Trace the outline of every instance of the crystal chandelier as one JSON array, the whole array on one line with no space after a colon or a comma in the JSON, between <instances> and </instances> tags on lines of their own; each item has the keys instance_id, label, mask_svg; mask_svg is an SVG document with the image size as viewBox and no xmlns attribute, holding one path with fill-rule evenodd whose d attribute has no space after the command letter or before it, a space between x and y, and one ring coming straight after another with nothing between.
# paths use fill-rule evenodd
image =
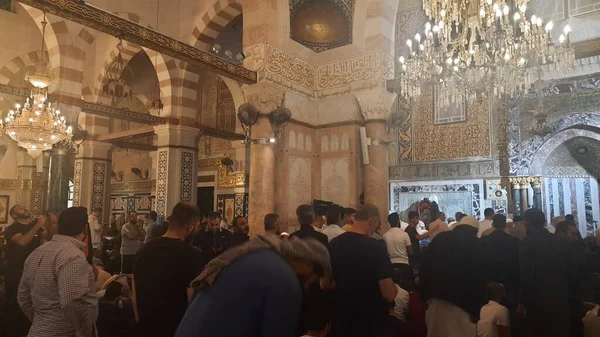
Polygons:
<instances>
[{"instance_id":1,"label":"crystal chandelier","mask_svg":"<svg viewBox=\"0 0 600 337\"><path fill-rule=\"evenodd\" d=\"M438 102L444 107L466 99L470 101L491 96L511 95L529 88L535 79L529 69L551 64L561 71L565 71L571 68L574 62L574 52L569 39L570 27L566 25L557 45L552 40L553 23L549 22L544 25L542 19L533 15L527 18L527 0L517 0L511 3L501 0L482 0L470 2L458 0L424 0L423 4L425 12L430 21L425 24L424 30L406 42L408 53L399 59L401 69L400 88L405 97L417 97L421 95L421 87L429 85L441 85L445 93Z\"/></svg>"},{"instance_id":2,"label":"crystal chandelier","mask_svg":"<svg viewBox=\"0 0 600 337\"><path fill-rule=\"evenodd\" d=\"M4 121L0 120L0 127L9 137L18 142L19 146L25 148L31 157L36 158L44 151L50 150L54 144L58 143L64 140L70 140L72 135L72 131L71 127L66 125L65 117L60 115L60 111L55 109L49 101L47 96L48 88L52 81L49 76L48 63L44 61L45 49L44 39L46 22L44 17L42 24L42 45L41 60L35 67L34 73L27 78L34 87L24 105L16 104L15 110L10 110Z\"/></svg>"},{"instance_id":3,"label":"crystal chandelier","mask_svg":"<svg viewBox=\"0 0 600 337\"><path fill-rule=\"evenodd\" d=\"M102 92L104 96L110 97L112 101L114 101L121 98L130 99L132 95L132 91L128 83L123 78L123 76L133 73L131 69L124 61L122 57L122 51L123 47L121 38L117 45L118 54L112 62L106 66L106 78Z\"/></svg>"}]
</instances>

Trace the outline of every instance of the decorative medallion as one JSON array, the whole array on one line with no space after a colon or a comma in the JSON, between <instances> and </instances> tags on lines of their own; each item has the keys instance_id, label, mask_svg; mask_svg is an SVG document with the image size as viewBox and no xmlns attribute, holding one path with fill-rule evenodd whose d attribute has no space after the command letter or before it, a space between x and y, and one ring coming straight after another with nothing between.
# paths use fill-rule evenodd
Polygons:
<instances>
[{"instance_id":1,"label":"decorative medallion","mask_svg":"<svg viewBox=\"0 0 600 337\"><path fill-rule=\"evenodd\" d=\"M105 187L106 167L106 163L94 163L93 189L92 196L92 209L99 208L103 208L104 204L104 191Z\"/></svg>"}]
</instances>

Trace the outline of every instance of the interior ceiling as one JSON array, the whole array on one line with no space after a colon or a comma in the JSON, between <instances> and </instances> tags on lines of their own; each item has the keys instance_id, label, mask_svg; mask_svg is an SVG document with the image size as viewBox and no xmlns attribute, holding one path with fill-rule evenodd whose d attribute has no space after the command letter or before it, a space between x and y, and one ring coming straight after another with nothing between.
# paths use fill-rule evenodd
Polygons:
<instances>
[{"instance_id":1,"label":"interior ceiling","mask_svg":"<svg viewBox=\"0 0 600 337\"><path fill-rule=\"evenodd\" d=\"M567 169L576 173L580 171L596 177L600 176L600 141L586 137L575 137L567 141L555 149L549 156L545 163L545 171L551 175L553 172Z\"/></svg>"},{"instance_id":2,"label":"interior ceiling","mask_svg":"<svg viewBox=\"0 0 600 337\"><path fill-rule=\"evenodd\" d=\"M352 17L354 9L354 0L290 0L290 32L291 38L316 52L319 52L335 48L352 42Z\"/></svg>"}]
</instances>

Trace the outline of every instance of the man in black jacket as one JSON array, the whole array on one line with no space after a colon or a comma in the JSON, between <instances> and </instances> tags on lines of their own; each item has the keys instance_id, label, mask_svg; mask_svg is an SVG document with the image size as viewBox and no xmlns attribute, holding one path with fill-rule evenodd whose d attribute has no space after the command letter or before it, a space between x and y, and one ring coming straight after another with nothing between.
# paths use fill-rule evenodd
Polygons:
<instances>
[{"instance_id":1,"label":"man in black jacket","mask_svg":"<svg viewBox=\"0 0 600 337\"><path fill-rule=\"evenodd\" d=\"M229 247L233 247L241 245L249 240L250 238L248 234L249 232L249 228L248 223L246 217L238 216L233 219L232 223L233 233L230 240Z\"/></svg>"},{"instance_id":2,"label":"man in black jacket","mask_svg":"<svg viewBox=\"0 0 600 337\"><path fill-rule=\"evenodd\" d=\"M519 287L519 239L511 235L506 232L506 217L501 214L496 214L493 219L493 231L488 235L482 237L480 241L481 247L482 272L486 284L491 282L495 282L503 284L507 292L509 298L514 297Z\"/></svg>"},{"instance_id":3,"label":"man in black jacket","mask_svg":"<svg viewBox=\"0 0 600 337\"><path fill-rule=\"evenodd\" d=\"M296 211L296 214L301 227L298 231L295 232L290 236L295 237L302 238L302 239L310 237L322 243L326 246L328 245L328 237L324 234L316 231L312 225L314 220L315 214L314 210L312 206L307 204L303 204L298 207Z\"/></svg>"},{"instance_id":4,"label":"man in black jacket","mask_svg":"<svg viewBox=\"0 0 600 337\"><path fill-rule=\"evenodd\" d=\"M199 247L203 255L205 263L207 263L225 251L229 246L232 234L228 231L221 228L220 225L222 219L220 213L214 212L209 215L208 232L205 233L198 238L199 243Z\"/></svg>"}]
</instances>

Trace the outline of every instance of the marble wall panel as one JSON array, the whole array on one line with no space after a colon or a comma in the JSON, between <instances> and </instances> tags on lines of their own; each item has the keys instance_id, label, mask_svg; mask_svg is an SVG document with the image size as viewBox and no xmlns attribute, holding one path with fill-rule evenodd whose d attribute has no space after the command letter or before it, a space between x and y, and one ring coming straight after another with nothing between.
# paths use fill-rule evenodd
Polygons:
<instances>
[{"instance_id":1,"label":"marble wall panel","mask_svg":"<svg viewBox=\"0 0 600 337\"><path fill-rule=\"evenodd\" d=\"M321 199L333 202L340 205L349 205L350 203L349 193L350 185L349 158L329 158L321 160L321 177L322 181L321 194Z\"/></svg>"},{"instance_id":2,"label":"marble wall panel","mask_svg":"<svg viewBox=\"0 0 600 337\"><path fill-rule=\"evenodd\" d=\"M430 181L412 182L393 182L390 184L391 198L391 209L399 213L405 211L408 206L425 198L438 203L440 210L446 212L447 216L452 216L455 212L460 211L471 215L477 218L481 217L483 208L485 204L484 197L484 182L481 180L461 180L457 181L442 181L434 183Z\"/></svg>"},{"instance_id":3,"label":"marble wall panel","mask_svg":"<svg viewBox=\"0 0 600 337\"><path fill-rule=\"evenodd\" d=\"M289 171L288 178L288 213L290 218L295 214L296 208L301 204L309 203L310 204L312 200L312 180L311 176L312 168L312 161L310 158L300 157L290 155L288 158Z\"/></svg>"}]
</instances>

